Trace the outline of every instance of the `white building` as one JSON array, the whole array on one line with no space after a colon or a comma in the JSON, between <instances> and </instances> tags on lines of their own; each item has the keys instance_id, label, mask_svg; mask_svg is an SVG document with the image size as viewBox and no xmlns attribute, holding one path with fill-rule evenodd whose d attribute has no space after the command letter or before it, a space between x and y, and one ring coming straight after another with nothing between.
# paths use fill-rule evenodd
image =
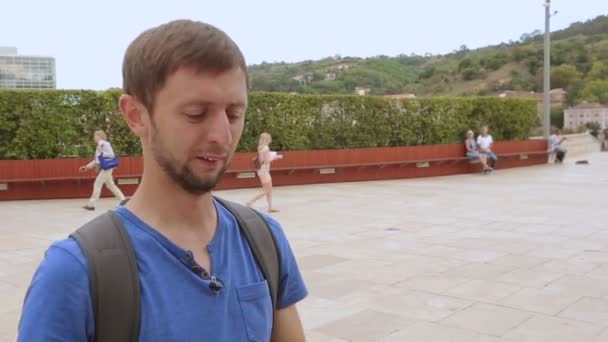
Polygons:
<instances>
[{"instance_id":1,"label":"white building","mask_svg":"<svg viewBox=\"0 0 608 342\"><path fill-rule=\"evenodd\" d=\"M400 94L393 94L383 95L384 98L391 99L412 99L416 98L416 95L412 93L402 93Z\"/></svg>"},{"instance_id":2,"label":"white building","mask_svg":"<svg viewBox=\"0 0 608 342\"><path fill-rule=\"evenodd\" d=\"M0 47L0 89L52 89L56 88L55 64L55 59L52 57L33 56L19 55L16 47Z\"/></svg>"},{"instance_id":3,"label":"white building","mask_svg":"<svg viewBox=\"0 0 608 342\"><path fill-rule=\"evenodd\" d=\"M595 103L585 103L577 106L566 109L564 113L564 128L568 128L575 129L588 123L595 122L599 123L602 129L608 128L608 106Z\"/></svg>"},{"instance_id":4,"label":"white building","mask_svg":"<svg viewBox=\"0 0 608 342\"><path fill-rule=\"evenodd\" d=\"M367 95L371 90L370 88L360 87L356 87L355 90L355 94L362 96Z\"/></svg>"},{"instance_id":5,"label":"white building","mask_svg":"<svg viewBox=\"0 0 608 342\"><path fill-rule=\"evenodd\" d=\"M336 80L337 77L335 73L328 73L326 74L325 75L325 80L332 81Z\"/></svg>"}]
</instances>

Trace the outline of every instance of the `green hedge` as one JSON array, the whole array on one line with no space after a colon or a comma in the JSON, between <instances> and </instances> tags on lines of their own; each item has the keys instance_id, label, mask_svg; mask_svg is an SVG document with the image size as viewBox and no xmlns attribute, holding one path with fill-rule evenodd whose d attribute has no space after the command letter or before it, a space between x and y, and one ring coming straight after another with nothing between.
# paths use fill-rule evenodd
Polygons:
<instances>
[{"instance_id":1,"label":"green hedge","mask_svg":"<svg viewBox=\"0 0 608 342\"><path fill-rule=\"evenodd\" d=\"M273 148L280 150L331 149L366 147L437 144L461 142L467 129L476 129L483 124L488 124L495 140L525 139L536 123L536 102L530 100L487 97L455 98L426 98L411 100L387 100L379 97L363 96L340 96L294 95L274 93L251 93L245 129L238 151L255 151L259 133L267 131L273 135ZM94 147L92 136L95 130L101 129L106 131L116 151L121 155L139 155L141 151L139 142L129 130L118 111L119 90L96 91L19 91L1 90L0 95L0 159L26 159L92 155Z\"/></svg>"}]
</instances>

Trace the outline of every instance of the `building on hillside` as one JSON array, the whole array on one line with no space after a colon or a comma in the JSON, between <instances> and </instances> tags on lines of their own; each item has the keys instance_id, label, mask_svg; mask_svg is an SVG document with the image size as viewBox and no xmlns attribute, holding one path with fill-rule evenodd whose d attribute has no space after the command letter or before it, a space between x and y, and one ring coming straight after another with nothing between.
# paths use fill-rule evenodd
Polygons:
<instances>
[{"instance_id":1,"label":"building on hillside","mask_svg":"<svg viewBox=\"0 0 608 342\"><path fill-rule=\"evenodd\" d=\"M299 84L304 85L311 83L314 77L311 75L298 75L292 78L292 79L298 82Z\"/></svg>"},{"instance_id":2,"label":"building on hillside","mask_svg":"<svg viewBox=\"0 0 608 342\"><path fill-rule=\"evenodd\" d=\"M564 89L560 88L557 88L550 91L550 101L553 103L558 103L563 104L567 99L567 93Z\"/></svg>"},{"instance_id":3,"label":"building on hillside","mask_svg":"<svg viewBox=\"0 0 608 342\"><path fill-rule=\"evenodd\" d=\"M521 91L507 90L499 94L499 97L512 97L527 98L536 100L542 103L544 99L544 94L541 92L538 93L533 91ZM566 91L560 88L557 88L550 91L550 100L553 105L562 105L566 101L567 93Z\"/></svg>"},{"instance_id":4,"label":"building on hillside","mask_svg":"<svg viewBox=\"0 0 608 342\"><path fill-rule=\"evenodd\" d=\"M356 87L355 90L355 94L362 96L369 94L369 93L371 90L370 88L360 87Z\"/></svg>"},{"instance_id":5,"label":"building on hillside","mask_svg":"<svg viewBox=\"0 0 608 342\"><path fill-rule=\"evenodd\" d=\"M564 113L564 128L575 129L588 123L596 122L599 123L602 129L608 128L608 105L604 105L596 103L584 103L573 107L566 109Z\"/></svg>"},{"instance_id":6,"label":"building on hillside","mask_svg":"<svg viewBox=\"0 0 608 342\"><path fill-rule=\"evenodd\" d=\"M19 55L16 47L0 47L0 89L52 89L56 88L55 60L53 57L33 56Z\"/></svg>"},{"instance_id":7,"label":"building on hillside","mask_svg":"<svg viewBox=\"0 0 608 342\"><path fill-rule=\"evenodd\" d=\"M400 94L393 94L385 95L382 97L389 99L412 99L416 98L416 95L412 93L402 93Z\"/></svg>"},{"instance_id":8,"label":"building on hillside","mask_svg":"<svg viewBox=\"0 0 608 342\"><path fill-rule=\"evenodd\" d=\"M325 80L332 81L336 80L337 76L335 73L328 73L326 74L325 75Z\"/></svg>"},{"instance_id":9,"label":"building on hillside","mask_svg":"<svg viewBox=\"0 0 608 342\"><path fill-rule=\"evenodd\" d=\"M531 91L524 91L506 90L498 95L499 97L503 98L512 97L527 98L536 99L534 100L542 99L542 93L540 94L535 93L537 92Z\"/></svg>"},{"instance_id":10,"label":"building on hillside","mask_svg":"<svg viewBox=\"0 0 608 342\"><path fill-rule=\"evenodd\" d=\"M511 98L511 97L532 99L537 101L537 113L540 118L542 118L544 111L544 95L542 91L538 93L533 91L521 91L507 90L497 95L502 98ZM558 107L563 107L567 98L567 92L563 89L557 88L550 91L550 104L551 108Z\"/></svg>"}]
</instances>

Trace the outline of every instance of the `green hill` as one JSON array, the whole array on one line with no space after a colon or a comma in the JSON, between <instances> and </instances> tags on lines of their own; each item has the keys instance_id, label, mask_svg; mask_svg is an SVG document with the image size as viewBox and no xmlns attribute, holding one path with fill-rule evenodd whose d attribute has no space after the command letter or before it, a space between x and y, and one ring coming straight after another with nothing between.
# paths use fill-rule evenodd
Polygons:
<instances>
[{"instance_id":1,"label":"green hill","mask_svg":"<svg viewBox=\"0 0 608 342\"><path fill-rule=\"evenodd\" d=\"M494 94L504 90L542 91L543 37L539 30L528 34L523 34L519 42L512 42L471 50L464 46L450 54L433 56L401 55L395 57L381 56L365 58L335 56L316 61L306 61L298 63L265 63L250 66L251 85L253 91L266 91L323 94L352 94L356 88L369 89L369 94L376 95L413 93L417 96L466 95L483 95ZM565 88L569 93L569 102L581 100L579 96L588 82L608 80L608 16L600 16L592 20L572 24L568 28L552 33L552 88Z\"/></svg>"}]
</instances>

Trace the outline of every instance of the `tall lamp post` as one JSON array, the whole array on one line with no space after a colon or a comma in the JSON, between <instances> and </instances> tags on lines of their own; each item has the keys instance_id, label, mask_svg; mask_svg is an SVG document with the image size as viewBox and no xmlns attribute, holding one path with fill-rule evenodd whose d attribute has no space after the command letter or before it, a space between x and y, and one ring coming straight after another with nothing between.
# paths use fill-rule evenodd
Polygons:
<instances>
[{"instance_id":1,"label":"tall lamp post","mask_svg":"<svg viewBox=\"0 0 608 342\"><path fill-rule=\"evenodd\" d=\"M550 15L550 0L545 0L545 23L544 46L544 83L543 88L544 92L543 109L543 130L544 138L548 140L550 133Z\"/></svg>"}]
</instances>

